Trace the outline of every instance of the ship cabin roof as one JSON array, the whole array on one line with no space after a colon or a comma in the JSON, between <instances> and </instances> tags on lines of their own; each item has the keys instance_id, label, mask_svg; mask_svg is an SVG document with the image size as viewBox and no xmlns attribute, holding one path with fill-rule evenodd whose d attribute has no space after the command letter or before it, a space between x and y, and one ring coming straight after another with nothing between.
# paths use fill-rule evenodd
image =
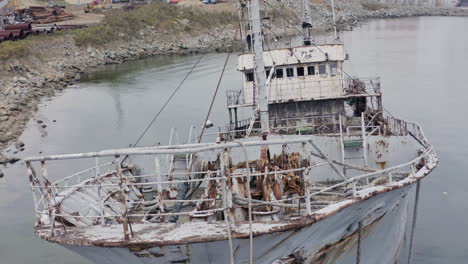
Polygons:
<instances>
[{"instance_id":1,"label":"ship cabin roof","mask_svg":"<svg viewBox=\"0 0 468 264\"><path fill-rule=\"evenodd\" d=\"M285 65L305 64L332 61L344 61L346 58L346 53L342 44L330 44L328 45L310 46L306 46L284 49L279 49L264 51L264 62L266 67ZM237 68L240 71L250 71L254 69L253 54L249 53L245 53L240 55L239 54Z\"/></svg>"}]
</instances>

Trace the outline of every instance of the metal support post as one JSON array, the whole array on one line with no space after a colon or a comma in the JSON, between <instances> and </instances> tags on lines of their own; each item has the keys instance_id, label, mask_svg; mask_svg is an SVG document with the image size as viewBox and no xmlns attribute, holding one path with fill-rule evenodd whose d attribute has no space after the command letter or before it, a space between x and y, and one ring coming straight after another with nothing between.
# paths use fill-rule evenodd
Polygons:
<instances>
[{"instance_id":1,"label":"metal support post","mask_svg":"<svg viewBox=\"0 0 468 264\"><path fill-rule=\"evenodd\" d=\"M366 132L366 128L364 116L364 112L361 112L361 123L362 141L362 146L364 163L364 167L368 167L367 156L367 147ZM369 179L367 176L366 181L366 185L369 185Z\"/></svg>"},{"instance_id":2,"label":"metal support post","mask_svg":"<svg viewBox=\"0 0 468 264\"><path fill-rule=\"evenodd\" d=\"M353 197L356 198L357 196L357 186L356 181L353 181L352 185L352 189Z\"/></svg>"},{"instance_id":3,"label":"metal support post","mask_svg":"<svg viewBox=\"0 0 468 264\"><path fill-rule=\"evenodd\" d=\"M95 177L98 184L99 185L97 189L100 203L100 211L101 216L100 218L101 226L105 226L105 219L104 214L105 216L104 207L104 200L102 196L102 185L101 187L102 182L100 176L99 157L96 157L95 160Z\"/></svg>"},{"instance_id":4,"label":"metal support post","mask_svg":"<svg viewBox=\"0 0 468 264\"><path fill-rule=\"evenodd\" d=\"M38 212L39 202L38 204L38 199L36 195L36 191L35 186L39 186L34 170L30 162L26 162L27 169L28 173L29 180L33 198L35 213L37 222L39 223L40 221L40 215Z\"/></svg>"},{"instance_id":5,"label":"metal support post","mask_svg":"<svg viewBox=\"0 0 468 264\"><path fill-rule=\"evenodd\" d=\"M260 12L259 7L258 0L250 0L250 4L249 8L250 18L252 30L253 49L255 72L255 79L258 91L258 101L253 103L257 103L260 115L262 133L269 133L269 124L268 101L268 95L266 89L266 78L264 61L263 54L263 38L261 24Z\"/></svg>"},{"instance_id":6,"label":"metal support post","mask_svg":"<svg viewBox=\"0 0 468 264\"><path fill-rule=\"evenodd\" d=\"M304 184L304 188L306 203L306 211L308 215L311 215L312 214L311 203L310 184L308 174L309 170L305 171L302 171L302 175ZM302 153L305 155L307 155L306 148L305 149L306 143L304 142L301 144L302 148ZM310 155L308 155L309 159L310 162Z\"/></svg>"},{"instance_id":7,"label":"metal support post","mask_svg":"<svg viewBox=\"0 0 468 264\"><path fill-rule=\"evenodd\" d=\"M161 175L161 169L159 157L156 155L154 159L155 161L155 171L157 183L158 199L159 206L160 212L164 212L164 206L163 193L163 189Z\"/></svg>"},{"instance_id":8,"label":"metal support post","mask_svg":"<svg viewBox=\"0 0 468 264\"><path fill-rule=\"evenodd\" d=\"M223 213L224 219L226 226L228 235L228 239L230 258L230 264L234 264L234 254L232 242L231 229L230 227L231 223L229 215L230 215L228 210L232 207L232 201L232 196L228 198L227 184L226 183L228 175L227 176L226 169L224 159L224 153L225 149L221 152L220 163L220 173L218 173L218 178L222 176L222 199ZM229 203L228 200L229 199L231 200Z\"/></svg>"},{"instance_id":9,"label":"metal support post","mask_svg":"<svg viewBox=\"0 0 468 264\"><path fill-rule=\"evenodd\" d=\"M344 146L343 129L343 123L341 113L339 116L339 121L340 137L342 160L343 163L345 163L345 151ZM343 166L343 175L347 176L346 175L346 168L347 167Z\"/></svg>"},{"instance_id":10,"label":"metal support post","mask_svg":"<svg viewBox=\"0 0 468 264\"><path fill-rule=\"evenodd\" d=\"M361 115L361 126L363 142L362 144L363 150L364 163L365 167L368 167L367 154L367 148L366 131L364 117L364 112L362 112Z\"/></svg>"},{"instance_id":11,"label":"metal support post","mask_svg":"<svg viewBox=\"0 0 468 264\"><path fill-rule=\"evenodd\" d=\"M119 156L117 154L114 158L114 163L115 161L117 175L120 180L119 182L120 192L120 198L122 206L123 215L122 216L122 220L124 233L124 237L125 241L130 239L129 230L129 226L127 214L127 208L126 199L124 191L124 187L125 181L120 164L119 159L118 161Z\"/></svg>"},{"instance_id":12,"label":"metal support post","mask_svg":"<svg viewBox=\"0 0 468 264\"><path fill-rule=\"evenodd\" d=\"M44 208L48 213L49 221L51 222L52 230L51 236L53 237L53 227L54 223L53 214L53 209L51 204L51 200L53 195L51 187L51 184L48 178L48 175L46 167L45 161L41 161L42 173L45 188L44 201L45 208Z\"/></svg>"}]
</instances>

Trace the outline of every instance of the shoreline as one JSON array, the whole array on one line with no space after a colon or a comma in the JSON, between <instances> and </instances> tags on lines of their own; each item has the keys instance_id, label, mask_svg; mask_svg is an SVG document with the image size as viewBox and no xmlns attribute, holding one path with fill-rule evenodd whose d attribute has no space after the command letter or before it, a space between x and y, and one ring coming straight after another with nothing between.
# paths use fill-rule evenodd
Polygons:
<instances>
[{"instance_id":1,"label":"shoreline","mask_svg":"<svg viewBox=\"0 0 468 264\"><path fill-rule=\"evenodd\" d=\"M76 45L71 34L48 37L48 45L35 47L42 58L38 56L31 56L21 59L10 59L0 64L0 153L20 137L27 123L37 110L38 105L44 97L53 97L56 91L60 91L71 85L80 82L80 74L93 71L96 66L107 64L117 64L159 55L185 55L215 52L223 52L229 49L235 29L231 26L223 32L212 31L208 34L199 33L195 36L184 34L177 35L166 33L145 31L145 35L140 38L129 41L115 41L100 47L81 47ZM374 11L367 11L350 7L341 9L339 28L349 29L360 23L373 19L380 19L425 16L468 16L468 10L452 8L431 8L419 7L391 8ZM329 31L333 24L325 24L331 21L330 12L326 13L326 7L314 6L313 12L321 12L319 22L327 26L316 26L314 31ZM0 165L8 163L10 158L0 154Z\"/></svg>"}]
</instances>

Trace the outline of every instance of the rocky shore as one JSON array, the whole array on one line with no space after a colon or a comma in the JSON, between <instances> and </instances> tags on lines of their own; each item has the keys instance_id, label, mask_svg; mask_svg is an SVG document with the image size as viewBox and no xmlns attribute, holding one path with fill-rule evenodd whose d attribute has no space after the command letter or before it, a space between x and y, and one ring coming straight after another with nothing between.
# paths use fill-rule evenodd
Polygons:
<instances>
[{"instance_id":1,"label":"rocky shore","mask_svg":"<svg viewBox=\"0 0 468 264\"><path fill-rule=\"evenodd\" d=\"M53 96L55 92L59 91L80 80L80 74L91 70L98 65L111 64L117 64L156 55L183 55L201 53L226 51L232 41L233 30L227 30L216 34L206 34L195 37L190 36L178 37L165 34L154 33L153 35L127 42L117 42L102 48L84 47L78 47L71 36L66 36L59 41L54 41L50 47L38 47L38 53L47 52L46 59L40 59L28 57L20 60L11 60L0 66L0 99L0 151L13 142L20 136L28 120L37 109L37 105L44 96Z\"/></svg>"},{"instance_id":2,"label":"rocky shore","mask_svg":"<svg viewBox=\"0 0 468 264\"><path fill-rule=\"evenodd\" d=\"M204 32L194 36L180 34L176 35L165 33L146 31L138 38L131 39L131 41L118 41L98 47L85 47L76 45L72 35L62 35L55 37L49 37L51 41L35 46L35 52L30 56L20 59L11 59L0 63L0 152L7 146L18 139L30 117L37 109L37 105L44 96L53 96L55 92L61 90L74 83L79 82L81 73L92 70L96 66L106 64L117 64L150 56L174 54L181 55L199 53L227 51L235 30L233 26L221 32ZM468 10L415 7L376 7L373 11L354 1L341 1L337 7L337 23L340 28L348 29L360 22L374 18L390 18L416 16L464 16L468 14ZM330 7L326 5L313 5L315 30L329 30L332 25L332 19ZM11 159L2 155L3 160Z\"/></svg>"}]
</instances>

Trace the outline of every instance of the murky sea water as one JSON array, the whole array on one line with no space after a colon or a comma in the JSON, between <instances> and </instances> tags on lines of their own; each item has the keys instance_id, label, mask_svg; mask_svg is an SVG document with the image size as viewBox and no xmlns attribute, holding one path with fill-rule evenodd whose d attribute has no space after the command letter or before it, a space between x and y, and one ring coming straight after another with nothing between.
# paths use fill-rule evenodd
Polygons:
<instances>
[{"instance_id":1,"label":"murky sea water","mask_svg":"<svg viewBox=\"0 0 468 264\"><path fill-rule=\"evenodd\" d=\"M415 263L468 263L468 202L468 176L464 166L468 157L468 126L465 121L468 96L468 18L433 17L387 20L377 20L364 24L353 31L345 33L345 43L351 59L346 66L348 72L363 77L381 76L385 107L397 117L419 122L437 149L440 156L440 164L436 171L423 181L415 241ZM160 57L114 66L107 66L90 75L87 81L43 102L35 118L43 121L48 126L43 132L35 120L30 121L21 139L26 145L26 150L17 155L21 157L43 154L86 152L110 148L125 147L133 143L198 57ZM56 245L45 242L33 236L33 222L32 201L24 164L20 162L3 170L6 176L0 180L0 264L60 263L67 264L90 264L87 260ZM179 130L179 142L185 142L190 125L198 125L203 122L225 58L225 53L206 56L143 140L142 145L168 142L170 128L175 127ZM225 90L241 87L241 78L235 69L235 56L232 56L210 119L217 125L222 125L228 118L225 109Z\"/></svg>"}]
</instances>

